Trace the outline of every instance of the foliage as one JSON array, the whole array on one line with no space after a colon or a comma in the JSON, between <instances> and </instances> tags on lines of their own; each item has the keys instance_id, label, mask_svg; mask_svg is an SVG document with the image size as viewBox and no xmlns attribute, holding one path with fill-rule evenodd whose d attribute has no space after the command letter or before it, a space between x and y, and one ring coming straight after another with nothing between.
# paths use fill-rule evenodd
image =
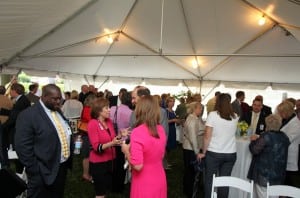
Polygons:
<instances>
[{"instance_id":1,"label":"foliage","mask_svg":"<svg viewBox=\"0 0 300 198\"><path fill-rule=\"evenodd\" d=\"M32 77L23 72L21 72L18 76L18 82L23 85L25 89L25 93L28 93L29 91L29 85L33 84ZM65 89L64 80L59 78L58 78L56 79L55 80L55 84L60 88L63 93ZM39 83L39 89L40 89L45 85L46 85L44 81L43 83Z\"/></svg>"},{"instance_id":2,"label":"foliage","mask_svg":"<svg viewBox=\"0 0 300 198\"><path fill-rule=\"evenodd\" d=\"M246 132L249 127L248 123L244 121L238 122L238 125L237 125L240 131L240 135L243 136L247 134L247 132Z\"/></svg>"},{"instance_id":3,"label":"foliage","mask_svg":"<svg viewBox=\"0 0 300 198\"><path fill-rule=\"evenodd\" d=\"M242 131L246 131L249 127L248 123L246 121L242 121L238 123L238 128Z\"/></svg>"},{"instance_id":4,"label":"foliage","mask_svg":"<svg viewBox=\"0 0 300 198\"><path fill-rule=\"evenodd\" d=\"M195 95L199 95L199 93L192 93L189 89L188 91L184 92L186 91L182 91L175 95L174 96L175 99L180 100L180 98L184 97L186 99L191 98Z\"/></svg>"},{"instance_id":5,"label":"foliage","mask_svg":"<svg viewBox=\"0 0 300 198\"><path fill-rule=\"evenodd\" d=\"M31 80L30 76L27 75L23 72L21 72L18 76L18 82L23 83L30 83L31 81Z\"/></svg>"}]
</instances>

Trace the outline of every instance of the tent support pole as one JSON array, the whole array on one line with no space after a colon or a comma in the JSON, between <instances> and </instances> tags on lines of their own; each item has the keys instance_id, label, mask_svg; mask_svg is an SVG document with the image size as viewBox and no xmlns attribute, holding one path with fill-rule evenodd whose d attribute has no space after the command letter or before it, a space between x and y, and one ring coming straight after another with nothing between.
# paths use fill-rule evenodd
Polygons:
<instances>
[{"instance_id":1,"label":"tent support pole","mask_svg":"<svg viewBox=\"0 0 300 198\"><path fill-rule=\"evenodd\" d=\"M216 83L214 87L210 89L208 93L203 97L203 100L205 100L207 96L217 88L221 83L221 81L220 81Z\"/></svg>"},{"instance_id":2,"label":"tent support pole","mask_svg":"<svg viewBox=\"0 0 300 198\"><path fill-rule=\"evenodd\" d=\"M161 16L161 20L160 35L160 40L159 53L162 54L162 49L163 37L163 33L164 19L164 0L162 0Z\"/></svg>"},{"instance_id":3,"label":"tent support pole","mask_svg":"<svg viewBox=\"0 0 300 198\"><path fill-rule=\"evenodd\" d=\"M184 81L186 80L182 80L183 83L186 88L190 91L190 89L186 82Z\"/></svg>"},{"instance_id":4,"label":"tent support pole","mask_svg":"<svg viewBox=\"0 0 300 198\"><path fill-rule=\"evenodd\" d=\"M109 75L101 84L98 88L98 89L102 89L100 88L110 79Z\"/></svg>"},{"instance_id":5,"label":"tent support pole","mask_svg":"<svg viewBox=\"0 0 300 198\"><path fill-rule=\"evenodd\" d=\"M197 54L195 46L193 40L190 29L190 27L187 20L186 14L183 3L183 0L180 0L180 4L183 16L184 22L188 36L189 41L193 52L195 54ZM196 61L197 65L198 74L201 78L201 74L199 61L197 56L195 55L194 57Z\"/></svg>"},{"instance_id":6,"label":"tent support pole","mask_svg":"<svg viewBox=\"0 0 300 198\"><path fill-rule=\"evenodd\" d=\"M259 38L264 35L268 32L271 31L274 26L272 26L268 28L263 31L247 42L242 46L239 48L234 52L232 53L237 54L238 54L239 50L240 51ZM230 61L231 57L232 56L228 56L228 57L224 59L205 74L202 76L205 77L209 74L216 70L218 68L222 66L227 62Z\"/></svg>"},{"instance_id":7,"label":"tent support pole","mask_svg":"<svg viewBox=\"0 0 300 198\"><path fill-rule=\"evenodd\" d=\"M93 42L111 35L117 34L121 33L119 31L111 33L107 34L106 34L93 38L92 38L85 40L77 42L60 47L44 51L30 56L31 58L35 58L42 57L46 55L56 53L70 48L82 45L86 43Z\"/></svg>"},{"instance_id":8,"label":"tent support pole","mask_svg":"<svg viewBox=\"0 0 300 198\"><path fill-rule=\"evenodd\" d=\"M254 5L248 1L246 0L241 0L242 2L246 4L250 7L260 12L266 17L274 23L279 25L283 30L290 33L286 28L286 27L296 29L298 29L299 31L300 27L298 26L296 26L294 25L281 23L279 22L263 10Z\"/></svg>"},{"instance_id":9,"label":"tent support pole","mask_svg":"<svg viewBox=\"0 0 300 198\"><path fill-rule=\"evenodd\" d=\"M87 75L84 75L84 78L88 85L90 85L90 83L87 77Z\"/></svg>"},{"instance_id":10,"label":"tent support pole","mask_svg":"<svg viewBox=\"0 0 300 198\"><path fill-rule=\"evenodd\" d=\"M155 56L161 56L162 58L175 65L187 72L191 74L195 77L197 78L200 76L198 76L192 72L188 70L182 65L179 64L167 57L163 55L160 55L159 52L156 51L145 44L137 40L124 32L120 32L123 33L121 34L125 36L136 43L152 52L156 54Z\"/></svg>"},{"instance_id":11,"label":"tent support pole","mask_svg":"<svg viewBox=\"0 0 300 198\"><path fill-rule=\"evenodd\" d=\"M133 11L136 6L137 0L135 0L135 1L131 7L125 18L120 27L120 30L118 32L117 38L119 37L122 31L125 27ZM101 61L94 74L95 75L97 75L99 72L106 58L106 56L105 56L104 56ZM115 43L116 39L115 38L109 47L106 52L106 55L109 53Z\"/></svg>"},{"instance_id":12,"label":"tent support pole","mask_svg":"<svg viewBox=\"0 0 300 198\"><path fill-rule=\"evenodd\" d=\"M42 55L37 57L32 55L26 56L20 56L21 59L45 58L71 58L86 57L84 58L93 57L155 57L160 56L167 57L165 56L174 57L180 57L195 56L195 54L161 54L163 55L157 54L67 54L65 55ZM211 57L224 57L222 56L231 57L245 57L258 58L256 57L264 58L268 57L269 58L277 58L281 57L290 58L300 57L300 54L236 54L232 53L228 54L221 54L213 53L209 54L205 53L198 53L200 54L196 54L196 56ZM156 53L155 50L154 53Z\"/></svg>"},{"instance_id":13,"label":"tent support pole","mask_svg":"<svg viewBox=\"0 0 300 198\"><path fill-rule=\"evenodd\" d=\"M199 90L200 95L201 95L203 83L203 79L202 76L199 80L199 85L200 83Z\"/></svg>"}]
</instances>

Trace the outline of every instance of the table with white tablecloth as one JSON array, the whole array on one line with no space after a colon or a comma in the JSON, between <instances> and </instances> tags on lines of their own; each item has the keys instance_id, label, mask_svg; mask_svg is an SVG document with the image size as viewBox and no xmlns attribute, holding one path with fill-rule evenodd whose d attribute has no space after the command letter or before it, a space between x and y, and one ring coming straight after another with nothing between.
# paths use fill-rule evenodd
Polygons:
<instances>
[{"instance_id":1,"label":"table with white tablecloth","mask_svg":"<svg viewBox=\"0 0 300 198\"><path fill-rule=\"evenodd\" d=\"M252 155L249 150L249 144L250 142L249 137L239 137L236 139L237 153L237 159L233 168L231 176L237 177L246 180L248 180L247 177L248 172L252 158ZM230 188L229 194L229 198L245 198L247 197L247 193L244 192L233 188Z\"/></svg>"}]
</instances>

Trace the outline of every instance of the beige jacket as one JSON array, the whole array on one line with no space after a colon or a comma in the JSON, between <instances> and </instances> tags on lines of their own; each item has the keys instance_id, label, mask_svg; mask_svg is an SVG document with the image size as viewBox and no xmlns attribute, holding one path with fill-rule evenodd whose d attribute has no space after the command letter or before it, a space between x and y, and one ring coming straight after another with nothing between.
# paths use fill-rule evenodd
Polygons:
<instances>
[{"instance_id":1,"label":"beige jacket","mask_svg":"<svg viewBox=\"0 0 300 198\"><path fill-rule=\"evenodd\" d=\"M192 114L190 114L187 118L184 125L183 134L183 145L182 143L183 149L189 150L193 150L195 153L195 154L199 153L199 152L203 145L203 139L204 129L205 127L200 119L196 116Z\"/></svg>"},{"instance_id":2,"label":"beige jacket","mask_svg":"<svg viewBox=\"0 0 300 198\"><path fill-rule=\"evenodd\" d=\"M6 96L2 95L0 95L0 108L8 109L8 110L12 109L13 105L12 101ZM8 117L9 116L4 116L0 115L0 120L1 124L5 123L7 121Z\"/></svg>"}]
</instances>

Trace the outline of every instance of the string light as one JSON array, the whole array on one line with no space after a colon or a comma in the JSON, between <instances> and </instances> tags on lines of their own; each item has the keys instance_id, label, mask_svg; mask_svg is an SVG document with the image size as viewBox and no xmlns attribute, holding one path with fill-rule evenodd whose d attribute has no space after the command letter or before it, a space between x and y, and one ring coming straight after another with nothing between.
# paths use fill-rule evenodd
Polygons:
<instances>
[{"instance_id":1,"label":"string light","mask_svg":"<svg viewBox=\"0 0 300 198\"><path fill-rule=\"evenodd\" d=\"M198 66L197 60L195 59L192 60L192 65L195 70Z\"/></svg>"},{"instance_id":2,"label":"string light","mask_svg":"<svg viewBox=\"0 0 300 198\"><path fill-rule=\"evenodd\" d=\"M264 16L263 16L259 19L258 23L261 27L262 26L265 24L266 20Z\"/></svg>"},{"instance_id":3,"label":"string light","mask_svg":"<svg viewBox=\"0 0 300 198\"><path fill-rule=\"evenodd\" d=\"M179 88L182 88L183 84L182 82L179 82L178 85Z\"/></svg>"},{"instance_id":4,"label":"string light","mask_svg":"<svg viewBox=\"0 0 300 198\"><path fill-rule=\"evenodd\" d=\"M106 39L109 44L113 43L114 39L110 36L106 36L108 37Z\"/></svg>"},{"instance_id":5,"label":"string light","mask_svg":"<svg viewBox=\"0 0 300 198\"><path fill-rule=\"evenodd\" d=\"M141 86L146 86L146 84L145 79L142 79Z\"/></svg>"}]
</instances>

